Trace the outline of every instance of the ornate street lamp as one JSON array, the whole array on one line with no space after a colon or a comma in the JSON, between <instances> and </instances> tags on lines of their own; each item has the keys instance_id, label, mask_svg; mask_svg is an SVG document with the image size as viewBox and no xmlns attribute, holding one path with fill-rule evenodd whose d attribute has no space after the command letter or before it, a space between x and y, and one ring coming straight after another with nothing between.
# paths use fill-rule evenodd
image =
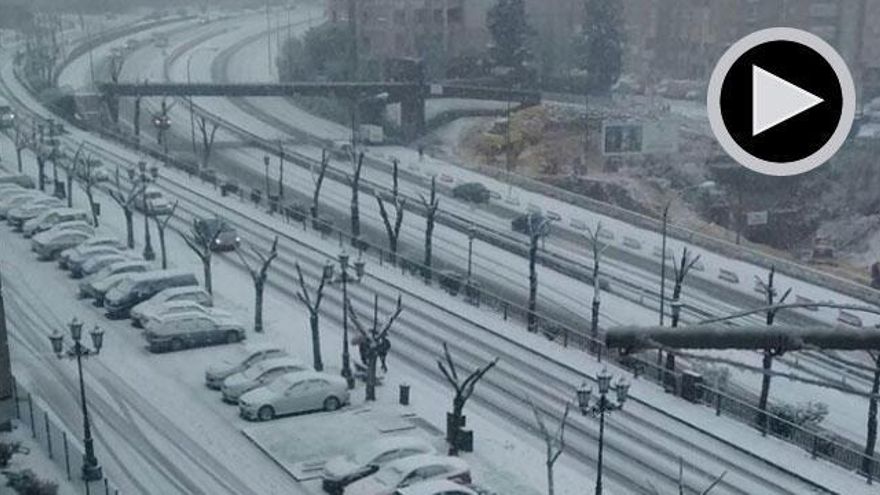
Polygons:
<instances>
[{"instance_id":1,"label":"ornate street lamp","mask_svg":"<svg viewBox=\"0 0 880 495\"><path fill-rule=\"evenodd\" d=\"M156 256L152 246L149 224L149 219L150 215L149 206L147 200L147 187L151 182L155 182L158 177L158 168L154 166L149 169L150 176L147 175L147 163L141 160L138 164L138 170L140 174L139 179L141 186L142 201L144 216L144 232L145 246L143 252L143 256L145 260L150 261L154 260Z\"/></svg>"},{"instance_id":2,"label":"ornate street lamp","mask_svg":"<svg viewBox=\"0 0 880 495\"><path fill-rule=\"evenodd\" d=\"M345 252L338 254L338 259L341 269L341 275L343 291L343 336L342 367L341 374L346 380L349 389L353 389L355 384L354 376L351 368L349 348L348 325L348 302L347 291L348 273L349 255ZM330 267L332 274L332 265L326 265Z\"/></svg>"},{"instance_id":3,"label":"ornate street lamp","mask_svg":"<svg viewBox=\"0 0 880 495\"><path fill-rule=\"evenodd\" d=\"M611 388L612 376L604 367L597 376L598 396L593 399L591 390L585 382L577 389L576 394L578 406L582 414L598 417L600 421L597 472L595 490L595 495L602 495L602 479L604 444L604 432L605 414L622 409L628 395L629 383L620 378L615 385L616 395L616 401L609 400L607 396Z\"/></svg>"},{"instance_id":4,"label":"ornate street lamp","mask_svg":"<svg viewBox=\"0 0 880 495\"><path fill-rule=\"evenodd\" d=\"M79 379L81 405L83 418L84 442L85 453L83 458L82 477L86 482L97 481L103 478L102 469L95 456L84 386L82 366L82 359L97 355L102 347L103 343L103 331L96 325L90 332L92 348L88 347L81 342L82 336L83 323L75 318L68 324L70 336L74 344L65 350L63 334L57 331L49 337L53 351L59 359L76 359Z\"/></svg>"}]
</instances>

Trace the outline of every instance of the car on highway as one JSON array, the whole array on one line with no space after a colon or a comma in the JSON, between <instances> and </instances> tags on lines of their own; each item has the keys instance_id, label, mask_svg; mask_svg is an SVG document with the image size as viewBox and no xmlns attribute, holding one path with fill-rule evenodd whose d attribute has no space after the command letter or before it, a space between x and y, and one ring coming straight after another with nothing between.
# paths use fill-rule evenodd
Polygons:
<instances>
[{"instance_id":1,"label":"car on highway","mask_svg":"<svg viewBox=\"0 0 880 495\"><path fill-rule=\"evenodd\" d=\"M7 222L14 227L16 231L21 231L23 225L26 221L36 217L46 211L56 208L64 207L64 203L57 198L51 197L46 197L37 199L26 204L17 207L10 210L7 215Z\"/></svg>"},{"instance_id":2,"label":"car on highway","mask_svg":"<svg viewBox=\"0 0 880 495\"><path fill-rule=\"evenodd\" d=\"M154 305L141 312L138 317L132 317L132 322L133 326L140 328L159 323L169 318L173 318L180 314L191 313L211 316L213 315L225 317L230 317L231 313L216 308L205 306L193 301L171 301L160 304Z\"/></svg>"},{"instance_id":3,"label":"car on highway","mask_svg":"<svg viewBox=\"0 0 880 495\"><path fill-rule=\"evenodd\" d=\"M58 258L60 268L65 269L69 268L69 264L72 259L78 259L89 250L101 246L114 246L118 251L124 249L119 240L111 236L96 236L89 239L78 246L62 252Z\"/></svg>"},{"instance_id":4,"label":"car on highway","mask_svg":"<svg viewBox=\"0 0 880 495\"><path fill-rule=\"evenodd\" d=\"M267 386L259 387L244 394L239 399L239 412L242 417L248 420L268 421L277 417L290 414L315 411L333 411L350 402L350 395L345 379L335 374L312 371L302 371L281 376Z\"/></svg>"},{"instance_id":5,"label":"car on highway","mask_svg":"<svg viewBox=\"0 0 880 495\"><path fill-rule=\"evenodd\" d=\"M79 287L79 298L95 298L95 306L103 306L105 295L114 287L136 274L143 273L147 271L151 268L148 262L142 261L128 261L114 264L107 267L95 274L80 282Z\"/></svg>"},{"instance_id":6,"label":"car on highway","mask_svg":"<svg viewBox=\"0 0 880 495\"><path fill-rule=\"evenodd\" d=\"M433 480L414 484L410 486L403 487L395 491L393 495L490 495L488 492L460 484L449 480L444 479L442 480Z\"/></svg>"},{"instance_id":7,"label":"car on highway","mask_svg":"<svg viewBox=\"0 0 880 495\"><path fill-rule=\"evenodd\" d=\"M122 254L124 251L116 244L109 244L101 244L82 247L78 246L76 250L68 256L65 266L69 269L75 278L80 277L83 265L91 258L112 254Z\"/></svg>"},{"instance_id":8,"label":"car on highway","mask_svg":"<svg viewBox=\"0 0 880 495\"><path fill-rule=\"evenodd\" d=\"M169 214L174 206L160 190L154 187L148 187L143 191L138 193L133 201L133 205L137 211L144 212L144 205L147 211L150 215L160 215ZM145 206L144 195L146 198L146 204Z\"/></svg>"},{"instance_id":9,"label":"car on highway","mask_svg":"<svg viewBox=\"0 0 880 495\"><path fill-rule=\"evenodd\" d=\"M529 235L531 228L539 226L548 219L539 213L530 213L532 212L520 215L511 221L511 227L514 232L518 232L527 235Z\"/></svg>"},{"instance_id":10,"label":"car on highway","mask_svg":"<svg viewBox=\"0 0 880 495\"><path fill-rule=\"evenodd\" d=\"M99 272L105 268L113 264L129 261L138 261L138 258L132 253L125 251L119 251L113 253L90 257L85 262L81 264L79 269L70 273L71 278L79 278L88 277Z\"/></svg>"},{"instance_id":11,"label":"car on highway","mask_svg":"<svg viewBox=\"0 0 880 495\"><path fill-rule=\"evenodd\" d=\"M212 251L218 252L221 251L229 251L237 249L241 242L241 240L235 228L231 226L228 222L218 218L200 218L195 220L195 229L204 229L208 232L213 232L219 228L219 233L211 246Z\"/></svg>"},{"instance_id":12,"label":"car on highway","mask_svg":"<svg viewBox=\"0 0 880 495\"><path fill-rule=\"evenodd\" d=\"M76 168L76 176L85 181L91 180L93 183L109 181L111 177L107 168L99 159L92 158L85 161L84 165Z\"/></svg>"},{"instance_id":13,"label":"car on highway","mask_svg":"<svg viewBox=\"0 0 880 495\"><path fill-rule=\"evenodd\" d=\"M415 436L388 436L358 446L352 453L331 458L325 463L322 472L322 488L330 494L342 493L345 486L374 473L387 464L396 460L416 455L436 453L436 449L425 439Z\"/></svg>"},{"instance_id":14,"label":"car on highway","mask_svg":"<svg viewBox=\"0 0 880 495\"><path fill-rule=\"evenodd\" d=\"M6 218L9 211L16 207L21 206L35 200L48 197L44 194L38 191L23 189L18 189L3 196L3 198L0 202L0 218Z\"/></svg>"},{"instance_id":15,"label":"car on highway","mask_svg":"<svg viewBox=\"0 0 880 495\"><path fill-rule=\"evenodd\" d=\"M31 249L36 253L39 260L45 261L54 259L61 251L77 245L83 242L89 238L92 234L78 231L58 231L53 233L43 233L36 236L31 240Z\"/></svg>"},{"instance_id":16,"label":"car on highway","mask_svg":"<svg viewBox=\"0 0 880 495\"><path fill-rule=\"evenodd\" d=\"M22 231L25 237L28 238L36 234L49 229L58 223L74 221L87 221L91 219L91 215L85 210L74 208L61 207L44 211L39 215L25 222L22 227Z\"/></svg>"},{"instance_id":17,"label":"car on highway","mask_svg":"<svg viewBox=\"0 0 880 495\"><path fill-rule=\"evenodd\" d=\"M130 317L134 321L142 317L142 315L150 312L155 307L166 303L173 302L189 301L207 307L213 307L213 300L212 296L199 286L195 285L187 286L175 287L163 290L159 292L151 298L136 305L130 311Z\"/></svg>"},{"instance_id":18,"label":"car on highway","mask_svg":"<svg viewBox=\"0 0 880 495\"><path fill-rule=\"evenodd\" d=\"M166 320L161 324L153 325L143 330L142 334L147 342L147 347L150 352L180 351L186 348L199 347L220 344L230 344L242 341L246 338L245 327L231 318L220 318L201 315L185 314L175 318Z\"/></svg>"},{"instance_id":19,"label":"car on highway","mask_svg":"<svg viewBox=\"0 0 880 495\"><path fill-rule=\"evenodd\" d=\"M478 182L469 182L455 186L452 190L453 197L462 200L475 203L485 203L489 201L491 197L491 194L488 188L483 184Z\"/></svg>"},{"instance_id":20,"label":"car on highway","mask_svg":"<svg viewBox=\"0 0 880 495\"><path fill-rule=\"evenodd\" d=\"M230 376L245 370L254 365L265 360L283 357L288 355L287 352L273 345L259 344L245 346L245 357L239 361L233 362L224 362L220 364L211 366L206 370L205 377L206 387L213 389L220 389L225 379Z\"/></svg>"},{"instance_id":21,"label":"car on highway","mask_svg":"<svg viewBox=\"0 0 880 495\"><path fill-rule=\"evenodd\" d=\"M198 281L194 274L185 270L174 269L158 270L134 275L126 282L118 285L108 292L105 298L106 316L112 319L127 318L130 314L130 309L136 305L149 299L162 290L175 287L198 285Z\"/></svg>"},{"instance_id":22,"label":"car on highway","mask_svg":"<svg viewBox=\"0 0 880 495\"><path fill-rule=\"evenodd\" d=\"M221 387L222 398L224 402L237 404L240 397L245 393L258 387L267 385L279 377L293 372L307 371L311 368L299 360L288 356L264 360L226 378Z\"/></svg>"},{"instance_id":23,"label":"car on highway","mask_svg":"<svg viewBox=\"0 0 880 495\"><path fill-rule=\"evenodd\" d=\"M440 480L448 480L459 483L471 483L470 468L466 461L457 457L428 454L423 454L404 458L390 463L386 465L375 473L349 485L345 490L345 495L393 495L397 490L429 481Z\"/></svg>"}]
</instances>

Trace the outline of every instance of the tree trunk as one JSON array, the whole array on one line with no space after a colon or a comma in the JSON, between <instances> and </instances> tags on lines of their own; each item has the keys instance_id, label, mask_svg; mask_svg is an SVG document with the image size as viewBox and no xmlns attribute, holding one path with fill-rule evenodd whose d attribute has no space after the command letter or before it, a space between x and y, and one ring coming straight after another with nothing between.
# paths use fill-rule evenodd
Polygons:
<instances>
[{"instance_id":1,"label":"tree trunk","mask_svg":"<svg viewBox=\"0 0 880 495\"><path fill-rule=\"evenodd\" d=\"M547 481L548 491L548 495L554 495L555 493L554 478L554 474L553 463L549 461L546 462Z\"/></svg>"},{"instance_id":2,"label":"tree trunk","mask_svg":"<svg viewBox=\"0 0 880 495\"><path fill-rule=\"evenodd\" d=\"M167 270L167 253L165 239L165 227L157 227L158 233L161 253L162 261L162 268Z\"/></svg>"},{"instance_id":3,"label":"tree trunk","mask_svg":"<svg viewBox=\"0 0 880 495\"><path fill-rule=\"evenodd\" d=\"M424 277L426 283L430 284L432 280L432 239L434 227L434 214L428 214L427 219L425 238Z\"/></svg>"},{"instance_id":4,"label":"tree trunk","mask_svg":"<svg viewBox=\"0 0 880 495\"><path fill-rule=\"evenodd\" d=\"M876 360L872 386L871 392L875 395L869 401L869 405L867 429L867 437L862 469L865 473L869 473L869 479L872 478L874 466L871 459L875 454L878 424L878 400L876 396L880 391L880 354L878 354Z\"/></svg>"},{"instance_id":5,"label":"tree trunk","mask_svg":"<svg viewBox=\"0 0 880 495\"><path fill-rule=\"evenodd\" d=\"M359 190L358 192L359 185L353 182L352 185L351 212L351 239L352 245L355 245L360 235L359 201Z\"/></svg>"},{"instance_id":6,"label":"tree trunk","mask_svg":"<svg viewBox=\"0 0 880 495\"><path fill-rule=\"evenodd\" d=\"M452 412L454 425L452 427L452 431L450 431L448 437L449 445L448 456L457 456L459 452L458 448L459 442L459 433L461 429L462 418L463 414L464 401L457 394L453 402L453 410Z\"/></svg>"},{"instance_id":7,"label":"tree trunk","mask_svg":"<svg viewBox=\"0 0 880 495\"><path fill-rule=\"evenodd\" d=\"M18 168L18 172L21 173L23 172L22 153L22 148L16 147L17 164Z\"/></svg>"},{"instance_id":8,"label":"tree trunk","mask_svg":"<svg viewBox=\"0 0 880 495\"><path fill-rule=\"evenodd\" d=\"M41 192L45 192L45 173L44 175L45 167L45 162L43 158L38 155L37 157L38 173L38 187Z\"/></svg>"},{"instance_id":9,"label":"tree trunk","mask_svg":"<svg viewBox=\"0 0 880 495\"><path fill-rule=\"evenodd\" d=\"M313 361L313 366L316 371L323 371L323 365L320 341L319 322L319 316L316 312L312 312L310 316L310 324L312 341Z\"/></svg>"},{"instance_id":10,"label":"tree trunk","mask_svg":"<svg viewBox=\"0 0 880 495\"><path fill-rule=\"evenodd\" d=\"M208 293L213 295L212 288L212 275L211 258L210 254L202 258L204 275L204 279L205 287Z\"/></svg>"},{"instance_id":11,"label":"tree trunk","mask_svg":"<svg viewBox=\"0 0 880 495\"><path fill-rule=\"evenodd\" d=\"M376 396L377 364L377 354L375 350L370 350L368 358L368 370L365 400L368 401L376 401Z\"/></svg>"},{"instance_id":12,"label":"tree trunk","mask_svg":"<svg viewBox=\"0 0 880 495\"><path fill-rule=\"evenodd\" d=\"M124 214L126 222L127 236L127 245L129 249L134 249L135 245L134 237L133 224L133 211L129 208L124 209Z\"/></svg>"},{"instance_id":13,"label":"tree trunk","mask_svg":"<svg viewBox=\"0 0 880 495\"><path fill-rule=\"evenodd\" d=\"M764 371L759 399L758 410L759 408L758 420L762 435L766 436L768 425L768 420L767 409L771 379L770 373L772 366L773 357L770 350L764 350L762 362L762 367Z\"/></svg>"},{"instance_id":14,"label":"tree trunk","mask_svg":"<svg viewBox=\"0 0 880 495\"><path fill-rule=\"evenodd\" d=\"M67 199L67 204L70 209L73 205L73 176L74 172L68 169L66 177L66 183L67 191L66 189Z\"/></svg>"},{"instance_id":15,"label":"tree trunk","mask_svg":"<svg viewBox=\"0 0 880 495\"><path fill-rule=\"evenodd\" d=\"M87 186L86 193L94 225L97 228L99 225L99 221L95 206L94 198L93 193L91 189L91 186Z\"/></svg>"},{"instance_id":16,"label":"tree trunk","mask_svg":"<svg viewBox=\"0 0 880 495\"><path fill-rule=\"evenodd\" d=\"M390 253L389 258L390 263L396 264L397 258L398 243L397 242L397 236L389 235L389 249Z\"/></svg>"},{"instance_id":17,"label":"tree trunk","mask_svg":"<svg viewBox=\"0 0 880 495\"><path fill-rule=\"evenodd\" d=\"M538 281L536 267L536 260L538 248L538 236L533 234L531 237L531 243L529 253L529 293L528 306L527 323L528 331L534 333L538 331L538 324L536 311L537 309L537 297Z\"/></svg>"},{"instance_id":18,"label":"tree trunk","mask_svg":"<svg viewBox=\"0 0 880 495\"><path fill-rule=\"evenodd\" d=\"M255 304L254 327L254 332L261 333L263 330L263 305L264 283L258 281L255 285Z\"/></svg>"}]
</instances>

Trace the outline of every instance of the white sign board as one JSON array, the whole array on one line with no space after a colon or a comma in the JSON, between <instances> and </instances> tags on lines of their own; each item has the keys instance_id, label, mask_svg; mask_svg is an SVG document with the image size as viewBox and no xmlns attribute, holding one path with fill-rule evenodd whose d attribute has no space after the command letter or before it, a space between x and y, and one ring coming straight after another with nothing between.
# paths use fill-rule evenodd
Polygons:
<instances>
[{"instance_id":1,"label":"white sign board","mask_svg":"<svg viewBox=\"0 0 880 495\"><path fill-rule=\"evenodd\" d=\"M765 211L747 212L746 217L748 227L749 226L754 226L765 225L768 223L769 215L767 210L763 210Z\"/></svg>"},{"instance_id":2,"label":"white sign board","mask_svg":"<svg viewBox=\"0 0 880 495\"><path fill-rule=\"evenodd\" d=\"M431 84L430 87L430 92L431 96L442 96L444 92L443 87L442 85L438 84Z\"/></svg>"}]
</instances>

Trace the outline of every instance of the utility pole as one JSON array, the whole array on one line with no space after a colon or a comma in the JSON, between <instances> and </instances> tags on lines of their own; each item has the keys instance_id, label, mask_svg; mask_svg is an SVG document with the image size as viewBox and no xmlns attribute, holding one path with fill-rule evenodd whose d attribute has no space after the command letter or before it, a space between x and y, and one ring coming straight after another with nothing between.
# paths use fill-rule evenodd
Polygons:
<instances>
[{"instance_id":1,"label":"utility pole","mask_svg":"<svg viewBox=\"0 0 880 495\"><path fill-rule=\"evenodd\" d=\"M268 75L271 80L272 68L272 56L271 25L270 8L268 0L267 0L266 5L266 15L267 37L267 63Z\"/></svg>"}]
</instances>

